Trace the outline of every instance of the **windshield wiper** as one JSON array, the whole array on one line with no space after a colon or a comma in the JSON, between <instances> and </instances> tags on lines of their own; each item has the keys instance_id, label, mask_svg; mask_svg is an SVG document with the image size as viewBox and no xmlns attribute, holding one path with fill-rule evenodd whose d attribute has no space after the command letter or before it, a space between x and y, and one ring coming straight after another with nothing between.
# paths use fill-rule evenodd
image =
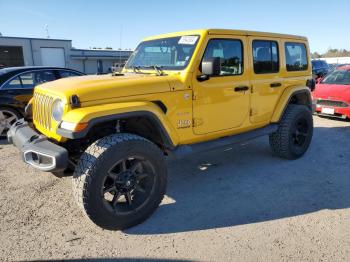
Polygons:
<instances>
[{"instance_id":1,"label":"windshield wiper","mask_svg":"<svg viewBox=\"0 0 350 262\"><path fill-rule=\"evenodd\" d=\"M155 66L153 66L156 71L158 75L163 76L161 75L165 75L164 71L163 71L161 66L153 65Z\"/></svg>"},{"instance_id":2,"label":"windshield wiper","mask_svg":"<svg viewBox=\"0 0 350 262\"><path fill-rule=\"evenodd\" d=\"M140 66L132 66L131 68L133 69L134 73L140 73Z\"/></svg>"},{"instance_id":3,"label":"windshield wiper","mask_svg":"<svg viewBox=\"0 0 350 262\"><path fill-rule=\"evenodd\" d=\"M132 69L134 73L139 74L150 74L148 73L140 71L141 70L141 66L129 66L131 67L128 67Z\"/></svg>"},{"instance_id":4,"label":"windshield wiper","mask_svg":"<svg viewBox=\"0 0 350 262\"><path fill-rule=\"evenodd\" d=\"M163 66L153 65L149 65L151 66L146 66L143 68L152 68L157 72L155 73L159 76L163 76L166 75L163 70L162 67Z\"/></svg>"}]
</instances>

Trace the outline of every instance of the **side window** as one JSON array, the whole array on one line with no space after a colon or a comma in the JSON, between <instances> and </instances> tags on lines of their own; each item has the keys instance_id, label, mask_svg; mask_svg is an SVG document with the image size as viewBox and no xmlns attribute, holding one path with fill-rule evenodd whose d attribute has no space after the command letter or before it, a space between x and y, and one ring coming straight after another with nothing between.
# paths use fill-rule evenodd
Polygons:
<instances>
[{"instance_id":1,"label":"side window","mask_svg":"<svg viewBox=\"0 0 350 262\"><path fill-rule=\"evenodd\" d=\"M34 73L24 73L19 76L21 80L22 84L22 88L26 88L27 89L36 87L35 86L35 80Z\"/></svg>"},{"instance_id":2,"label":"side window","mask_svg":"<svg viewBox=\"0 0 350 262\"><path fill-rule=\"evenodd\" d=\"M258 40L254 40L252 44L253 48L253 59L254 71L256 74L260 74L275 73L279 71L279 60L278 47L277 42L273 41Z\"/></svg>"},{"instance_id":3,"label":"side window","mask_svg":"<svg viewBox=\"0 0 350 262\"><path fill-rule=\"evenodd\" d=\"M22 86L21 81L19 77L17 77L13 79L5 85L4 84L3 89L18 89L22 88Z\"/></svg>"},{"instance_id":4,"label":"side window","mask_svg":"<svg viewBox=\"0 0 350 262\"><path fill-rule=\"evenodd\" d=\"M306 48L304 44L300 43L296 43L288 42L285 45L286 65L287 71L303 71L308 69L308 65Z\"/></svg>"},{"instance_id":5,"label":"side window","mask_svg":"<svg viewBox=\"0 0 350 262\"><path fill-rule=\"evenodd\" d=\"M73 71L63 70L59 70L59 74L61 78L71 77L76 76L81 76L81 74L79 74Z\"/></svg>"},{"instance_id":6,"label":"side window","mask_svg":"<svg viewBox=\"0 0 350 262\"><path fill-rule=\"evenodd\" d=\"M233 75L241 75L243 72L243 49L241 40L219 39L213 39L209 41L209 42L206 48L203 58L204 59L219 57L221 61L221 70L220 75L224 76Z\"/></svg>"},{"instance_id":7,"label":"side window","mask_svg":"<svg viewBox=\"0 0 350 262\"><path fill-rule=\"evenodd\" d=\"M56 80L56 78L53 72L54 71L48 70L46 71L38 71L34 73L35 79L34 83L36 84L34 85L38 85L43 83L52 81Z\"/></svg>"}]
</instances>

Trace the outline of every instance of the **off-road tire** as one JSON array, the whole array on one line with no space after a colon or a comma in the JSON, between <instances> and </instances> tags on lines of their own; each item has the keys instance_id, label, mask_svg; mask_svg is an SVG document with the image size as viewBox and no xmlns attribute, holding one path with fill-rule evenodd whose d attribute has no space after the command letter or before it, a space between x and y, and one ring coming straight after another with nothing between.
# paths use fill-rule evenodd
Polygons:
<instances>
[{"instance_id":1,"label":"off-road tire","mask_svg":"<svg viewBox=\"0 0 350 262\"><path fill-rule=\"evenodd\" d=\"M73 175L73 190L76 201L86 215L97 225L105 229L112 230L122 230L137 225L145 220L157 209L163 198L166 190L167 178L167 171L163 152L152 142L142 137L132 134L124 133L107 136L98 140L89 146L83 154L80 159ZM106 170L112 162L131 154L138 154L144 156L154 167L155 173L153 177L154 185L153 193L149 195L148 202L138 210L130 214L125 214L121 215L111 211L106 208L103 202L103 197L101 197L101 181L104 179Z\"/></svg>"},{"instance_id":2,"label":"off-road tire","mask_svg":"<svg viewBox=\"0 0 350 262\"><path fill-rule=\"evenodd\" d=\"M282 158L289 159L296 159L301 157L307 150L311 142L313 133L313 121L312 114L309 108L303 105L298 105L292 104L287 107L281 120L277 131L269 135L269 140L271 148L274 154ZM307 133L305 139L301 145L296 146L293 140L295 137L295 133L296 125L300 122L302 122L308 126L304 129Z\"/></svg>"}]
</instances>

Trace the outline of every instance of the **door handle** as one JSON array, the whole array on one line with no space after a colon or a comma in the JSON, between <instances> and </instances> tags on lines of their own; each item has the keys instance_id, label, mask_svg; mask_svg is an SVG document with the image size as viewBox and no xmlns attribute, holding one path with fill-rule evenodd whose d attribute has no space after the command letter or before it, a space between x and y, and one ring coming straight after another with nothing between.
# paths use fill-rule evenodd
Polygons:
<instances>
[{"instance_id":1,"label":"door handle","mask_svg":"<svg viewBox=\"0 0 350 262\"><path fill-rule=\"evenodd\" d=\"M282 86L282 84L278 82L274 82L276 83L271 83L270 86L271 87L273 88Z\"/></svg>"},{"instance_id":2,"label":"door handle","mask_svg":"<svg viewBox=\"0 0 350 262\"><path fill-rule=\"evenodd\" d=\"M249 90L249 87L247 86L238 86L234 88L235 93L236 92L240 92Z\"/></svg>"}]
</instances>

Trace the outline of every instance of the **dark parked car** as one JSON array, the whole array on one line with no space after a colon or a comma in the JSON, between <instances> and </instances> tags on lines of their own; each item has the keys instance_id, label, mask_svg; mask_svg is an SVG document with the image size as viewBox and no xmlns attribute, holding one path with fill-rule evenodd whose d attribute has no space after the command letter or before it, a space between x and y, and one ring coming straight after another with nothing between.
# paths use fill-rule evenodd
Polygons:
<instances>
[{"instance_id":1,"label":"dark parked car","mask_svg":"<svg viewBox=\"0 0 350 262\"><path fill-rule=\"evenodd\" d=\"M323 77L330 72L330 68L327 62L323 60L313 60L311 61L312 65L312 71L315 78L321 78Z\"/></svg>"},{"instance_id":2,"label":"dark parked car","mask_svg":"<svg viewBox=\"0 0 350 262\"><path fill-rule=\"evenodd\" d=\"M13 123L24 116L24 111L25 107L33 95L33 90L36 85L46 82L53 81L58 79L68 77L85 75L78 71L64 68L46 67L12 67L0 69L0 137L5 136L8 129Z\"/></svg>"}]
</instances>

